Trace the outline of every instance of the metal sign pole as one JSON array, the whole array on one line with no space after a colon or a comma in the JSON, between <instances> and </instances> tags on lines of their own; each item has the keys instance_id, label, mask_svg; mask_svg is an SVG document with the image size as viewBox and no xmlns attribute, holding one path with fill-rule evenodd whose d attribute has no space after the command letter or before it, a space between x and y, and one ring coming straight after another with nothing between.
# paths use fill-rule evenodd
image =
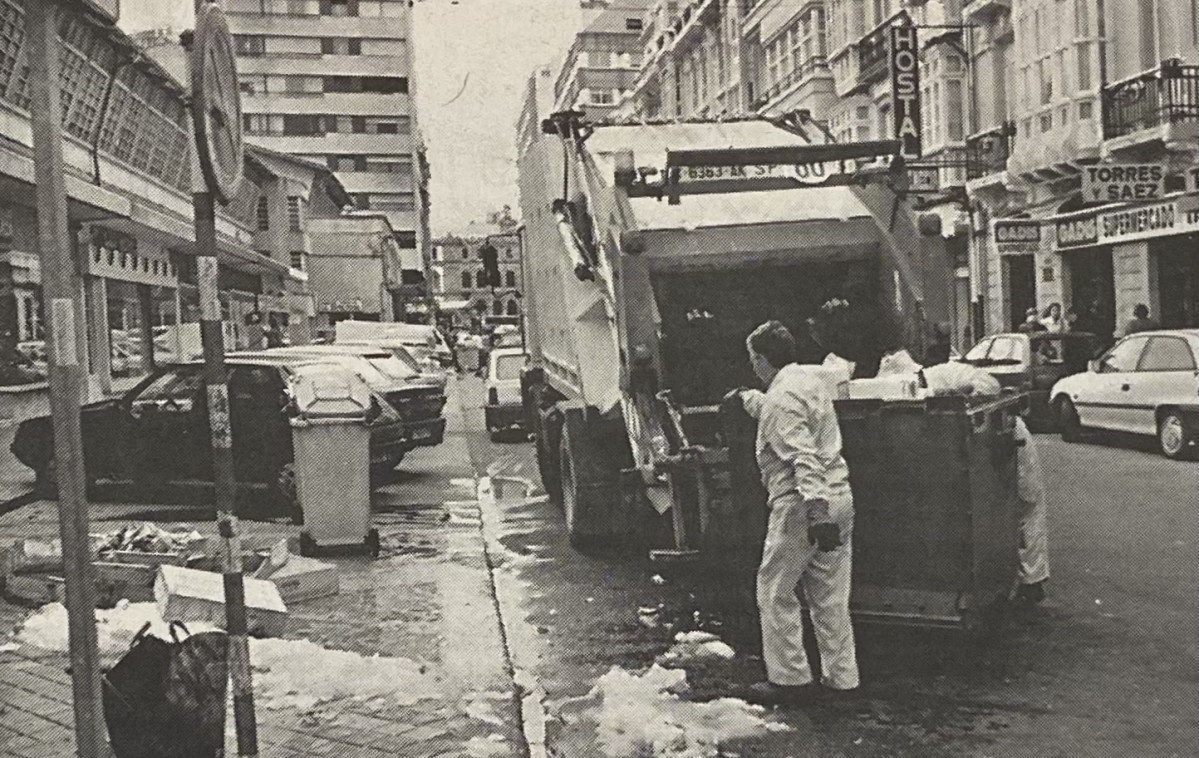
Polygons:
<instances>
[{"instance_id":1,"label":"metal sign pole","mask_svg":"<svg viewBox=\"0 0 1199 758\"><path fill-rule=\"evenodd\" d=\"M222 547L221 566L223 575L229 672L232 686L238 755L250 758L258 755L257 732L247 634L244 583L235 506L236 490L233 466L222 313L219 295L219 273L215 220L215 196L220 192L223 203L230 193L213 181L213 126L238 130L234 136L240 147L240 113L230 114L220 96L237 98L238 86L230 55L228 31L216 7L202 0L195 0L196 34L183 40L191 69L193 123L196 135L192 179L198 285L201 310L201 334L214 482L214 501ZM208 68L209 58L223 53L229 68ZM232 160L241 161L240 148L235 151ZM240 177L240 166L236 166L235 176ZM231 81L214 79L227 76ZM240 110L235 99L233 109Z\"/></svg>"},{"instance_id":2,"label":"metal sign pole","mask_svg":"<svg viewBox=\"0 0 1199 758\"><path fill-rule=\"evenodd\" d=\"M77 754L82 758L98 758L111 755L106 741L99 673L100 667L95 616L95 587L90 545L80 413L86 366L80 364L80 342L77 328L81 291L70 233L63 165L57 25L60 10L55 2L32 2L24 4L31 88L31 110L39 244L47 320L49 383L57 477L60 531L64 569Z\"/></svg>"}]
</instances>

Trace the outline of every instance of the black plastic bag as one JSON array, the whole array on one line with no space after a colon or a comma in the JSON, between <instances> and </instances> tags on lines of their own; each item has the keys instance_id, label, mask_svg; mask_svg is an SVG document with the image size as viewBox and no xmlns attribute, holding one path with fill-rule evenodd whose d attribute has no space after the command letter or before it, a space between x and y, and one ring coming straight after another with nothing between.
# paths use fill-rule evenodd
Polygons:
<instances>
[{"instance_id":1,"label":"black plastic bag","mask_svg":"<svg viewBox=\"0 0 1199 758\"><path fill-rule=\"evenodd\" d=\"M172 640L168 642L148 634L149 623L136 635L128 652L104 677L103 706L111 744L116 758L213 758L223 753L225 710L227 687L227 635L223 632L206 632L179 639L178 630L188 631L177 621L170 626Z\"/></svg>"}]
</instances>

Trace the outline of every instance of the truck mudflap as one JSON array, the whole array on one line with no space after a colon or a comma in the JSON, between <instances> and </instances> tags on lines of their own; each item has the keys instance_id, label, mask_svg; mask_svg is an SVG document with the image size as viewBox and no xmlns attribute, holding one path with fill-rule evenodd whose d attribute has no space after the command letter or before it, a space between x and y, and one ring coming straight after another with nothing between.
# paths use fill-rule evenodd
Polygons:
<instances>
[{"instance_id":1,"label":"truck mudflap","mask_svg":"<svg viewBox=\"0 0 1199 758\"><path fill-rule=\"evenodd\" d=\"M1025 399L1018 395L981 402L960 397L933 398L923 401L837 400L837 408L855 503L853 591L850 610L858 620L895 624L972 629L982 627L1013 590L1017 577L1019 533L1013 421ZM690 518L703 526L697 544L699 554L691 569L701 591L702 604L735 626L728 631L752 644L756 633L755 579L765 535L768 512L755 457L756 422L739 407L723 405L718 413L722 438L727 445L727 457L706 454L697 474L705 481L706 496L689 501L696 513Z\"/></svg>"}]
</instances>

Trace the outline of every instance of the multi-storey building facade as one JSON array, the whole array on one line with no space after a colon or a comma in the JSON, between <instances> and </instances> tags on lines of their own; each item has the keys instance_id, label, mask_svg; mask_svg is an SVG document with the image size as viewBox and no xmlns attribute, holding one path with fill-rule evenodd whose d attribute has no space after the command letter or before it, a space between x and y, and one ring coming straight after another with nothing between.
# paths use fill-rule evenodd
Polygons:
<instances>
[{"instance_id":1,"label":"multi-storey building facade","mask_svg":"<svg viewBox=\"0 0 1199 758\"><path fill-rule=\"evenodd\" d=\"M1001 3L973 0L965 5L966 19L975 25L977 129L968 142L971 176L968 187L977 212L972 259L976 295L985 306L988 330L1010 328L1027 307L1043 308L1056 301L1076 317L1075 328L1093 332L1107 342L1124 327L1135 305L1144 303L1165 327L1199 326L1199 204L1194 176L1199 160L1199 5L1195 0L1144 0L1118 3L1093 0L1015 0ZM1164 181L1148 180L1139 192L1127 182L1108 182L1096 198L1091 177L1113 176L1109 169L1124 163L1156 167Z\"/></svg>"},{"instance_id":2,"label":"multi-storey building facade","mask_svg":"<svg viewBox=\"0 0 1199 758\"><path fill-rule=\"evenodd\" d=\"M411 3L406 0L228 0L224 5L235 40L247 139L254 144L320 161L337 174L358 209L385 214L403 255L406 287L395 292L400 317L410 310L411 300L420 300L428 268L428 180L414 97Z\"/></svg>"},{"instance_id":3,"label":"multi-storey building facade","mask_svg":"<svg viewBox=\"0 0 1199 758\"><path fill-rule=\"evenodd\" d=\"M554 101L556 110L581 109L593 120L603 120L611 114L622 97L632 87L641 64L641 50L639 41L649 0L615 0L610 4L600 3L593 11L589 8L596 3L583 4L588 22L575 38L554 83Z\"/></svg>"},{"instance_id":4,"label":"multi-storey building facade","mask_svg":"<svg viewBox=\"0 0 1199 758\"><path fill-rule=\"evenodd\" d=\"M80 354L87 356L89 398L96 398L131 384L158 364L194 354L198 346L200 308L192 218L190 147L191 135L186 88L156 61L140 55L137 43L114 26L88 16L66 12L60 25L60 85L65 179L74 252L83 288L76 332L81 336ZM0 385L37 384L44 376L44 306L41 295L42 271L33 194L32 135L29 68L25 63L24 7L29 0L1 0L0 5L0 131L6 137L0 145ZM231 349L259 344L266 319L287 325L293 340L306 340L313 310L305 273L292 267L289 255L258 232L257 211L264 196L268 205L284 201L293 181L329 191L318 174L331 178L323 167L308 168L248 150L242 187L228 206L220 209L216 218L220 293L226 341ZM0 390L0 406L17 397ZM18 395L28 400L36 390L25 389Z\"/></svg>"},{"instance_id":5,"label":"multi-storey building facade","mask_svg":"<svg viewBox=\"0 0 1199 758\"><path fill-rule=\"evenodd\" d=\"M435 291L442 311L455 328L479 327L484 316L521 317L523 290L522 244L518 223L505 211L484 223L472 223L462 230L439 237L434 243L433 279ZM500 286L493 288L487 282L480 250L487 243L496 249L501 281Z\"/></svg>"}]
</instances>

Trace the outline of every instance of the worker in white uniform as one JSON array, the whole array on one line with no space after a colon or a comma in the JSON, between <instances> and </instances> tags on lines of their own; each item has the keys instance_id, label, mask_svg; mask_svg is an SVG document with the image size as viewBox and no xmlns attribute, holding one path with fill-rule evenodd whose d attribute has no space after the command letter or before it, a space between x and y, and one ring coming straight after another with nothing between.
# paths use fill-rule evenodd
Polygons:
<instances>
[{"instance_id":1,"label":"worker in white uniform","mask_svg":"<svg viewBox=\"0 0 1199 758\"><path fill-rule=\"evenodd\" d=\"M1049 577L1047 507L1043 476L1034 441L1023 419L1017 415L1014 425L1014 438L1017 443L1017 492L1020 503L1020 541L1018 553L1019 561L1017 599L1034 604L1043 601L1045 584ZM959 362L950 362L923 369L924 380L932 394L999 395L1001 388L999 382L984 370Z\"/></svg>"},{"instance_id":2,"label":"worker in white uniform","mask_svg":"<svg viewBox=\"0 0 1199 758\"><path fill-rule=\"evenodd\" d=\"M770 511L766 539L757 578L757 601L760 613L767 680L752 686L750 697L760 703L802 702L824 690L849 691L860 685L849 608L852 548L853 502L831 390L819 367L794 364L795 341L784 325L773 320L757 328L746 341L754 373L769 387L765 393L755 390L739 390L745 410L758 419L756 451ZM803 645L801 605L795 590L802 583L823 664L820 686L816 685Z\"/></svg>"}]
</instances>

